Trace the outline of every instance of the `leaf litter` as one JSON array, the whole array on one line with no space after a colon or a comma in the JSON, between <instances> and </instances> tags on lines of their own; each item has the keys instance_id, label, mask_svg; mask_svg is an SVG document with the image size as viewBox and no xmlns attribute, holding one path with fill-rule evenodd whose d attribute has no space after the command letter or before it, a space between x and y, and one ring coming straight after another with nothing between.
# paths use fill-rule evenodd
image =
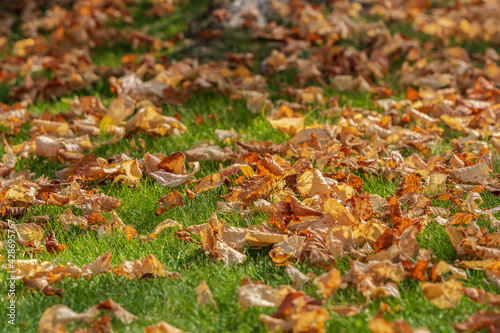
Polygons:
<instances>
[{"instance_id":1,"label":"leaf litter","mask_svg":"<svg viewBox=\"0 0 500 333\"><path fill-rule=\"evenodd\" d=\"M211 13L216 21L248 30L253 40L280 42L260 63L256 74L253 54L228 54L224 60L201 63L193 57L172 61L154 55L183 41L181 34L167 41L142 31L109 26L116 18L133 24L126 2L78 0L70 7L51 4L50 10L40 11L34 1L25 1L27 6L2 13L0 50L8 54L0 58L0 83L8 85L9 104L0 103L0 119L5 152L0 163L0 216L15 220L14 229L2 222L2 238L14 231L18 248L26 252L7 269L30 290L61 297L66 291L56 286L60 280L90 278L99 274L113 274L129 280L152 278L180 278L178 273L168 271L152 254L111 266L111 250L80 267L70 262L61 265L36 259L44 250L55 258L70 247L57 241L58 235L76 229L94 233L98 237L121 232L127 241L156 242L159 234L172 227L178 240L200 248L205 255L229 267L244 265L254 249L265 249L272 264L283 268L293 283L276 288L261 281L244 278L236 292L241 309L266 306L277 310L271 315L261 314L259 320L272 332L324 332L332 315L355 316L363 312L371 301L389 297L400 299L403 281L415 280L426 300L440 309L459 307L464 297L493 309L479 311L453 327L457 332L499 328L498 295L467 286L468 270L483 270L490 284L500 286L499 207L482 208L484 193L500 194L500 175L494 171L500 149L500 81L499 56L493 47L473 53L453 42L480 40L496 46L500 40L500 29L494 24L500 5L494 1L458 2L454 7L437 6L425 1L398 2L397 6L385 1L337 1L317 6L304 1L270 1L269 10L286 25L271 21L264 25L256 8L235 20L222 8ZM268 126L287 135L284 142L246 140L237 130L214 129L219 145L204 141L184 151L151 154L138 134L155 138L189 136L188 128L176 114L164 115L162 104L181 105L205 90L243 101L248 113L263 114ZM228 193L220 196L216 212L204 223L166 219L148 235L141 235L117 215L122 200L100 192L94 185L111 181L136 188L149 179L172 190L157 200L156 216L189 204L203 193L225 187ZM110 316L97 317L100 310L110 311L125 324L138 318L108 298L80 314L60 303L45 310L40 319L39 332L65 331L65 326L77 320L92 326L80 332L111 331ZM149 50L149 54L124 54L120 69L94 64L92 54L111 39ZM430 248L421 247L417 237L434 224L443 227L459 261L440 261ZM401 318L393 322L384 318L383 301L379 312L366 326L373 332L426 332L427 328L413 328ZM19 170L17 165L35 157L45 158L61 166L55 178L36 178L27 170ZM327 91L332 90L371 94L377 111L342 104ZM77 92L81 95L69 101L69 110L56 114L27 112L33 103L60 98ZM130 139L130 146L143 157L93 155L98 148ZM396 192L386 197L364 190L363 184L372 176L396 183ZM52 223L50 217L33 217L21 224L19 220L34 207L51 205L68 209ZM434 37L431 41L416 40L401 32L391 33L386 21L412 25L414 30ZM363 304L331 305L339 290L354 288L365 300ZM177 1L150 1L148 15L161 17L178 9ZM195 290L198 306L218 306L207 283L203 280ZM108 82L112 99L105 103L95 95L80 96L101 81ZM268 89L278 72L297 71L292 84L280 83L278 95ZM145 328L145 332L183 332L163 321ZM248 223L246 227L233 226L218 216L235 213ZM218 172L202 176L204 161L225 163ZM11 51L5 46L16 21L24 38L13 41ZM395 73L405 90L400 99L396 88L387 83L387 76ZM308 123L312 108L318 108L329 121ZM436 151L436 145L446 140L448 131L458 133L444 152ZM217 39L226 32L216 29L199 32L203 39ZM27 140L16 139L24 125L30 126ZM350 267L342 273L336 266L345 257ZM251 224L256 213L266 216L260 225ZM438 206L438 202L450 202L457 212ZM305 286L313 287L315 295L300 291ZM311 266L322 274L300 271ZM488 228L477 225L483 217L489 224ZM49 74L46 78L37 74L43 68ZM356 48L348 43L354 40L361 46Z\"/></svg>"}]
</instances>

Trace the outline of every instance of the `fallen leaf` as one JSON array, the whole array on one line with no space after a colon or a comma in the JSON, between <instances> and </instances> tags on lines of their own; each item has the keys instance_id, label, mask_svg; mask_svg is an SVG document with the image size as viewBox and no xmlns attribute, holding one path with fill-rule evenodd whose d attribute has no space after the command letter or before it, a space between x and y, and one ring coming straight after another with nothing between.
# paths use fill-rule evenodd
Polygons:
<instances>
[{"instance_id":1,"label":"fallen leaf","mask_svg":"<svg viewBox=\"0 0 500 333\"><path fill-rule=\"evenodd\" d=\"M284 117L277 119L272 119L268 118L269 123L273 128L291 136L292 136L299 132L304 128L305 122L305 117Z\"/></svg>"},{"instance_id":2,"label":"fallen leaf","mask_svg":"<svg viewBox=\"0 0 500 333\"><path fill-rule=\"evenodd\" d=\"M485 163L481 163L473 166L455 169L452 169L448 172L455 177L461 180L462 182L467 183L484 184L487 180L491 171L489 167Z\"/></svg>"},{"instance_id":3,"label":"fallen leaf","mask_svg":"<svg viewBox=\"0 0 500 333\"><path fill-rule=\"evenodd\" d=\"M476 288L471 288L467 287L463 289L464 293L464 295L475 301L475 302L484 304L490 307L499 307L500 305L500 296L498 295L492 294Z\"/></svg>"},{"instance_id":4,"label":"fallen leaf","mask_svg":"<svg viewBox=\"0 0 500 333\"><path fill-rule=\"evenodd\" d=\"M182 197L178 191L174 190L162 197L156 201L160 204L161 208L160 206L156 211L156 215L160 215L166 212L170 209L174 207L180 207L184 205L184 202Z\"/></svg>"},{"instance_id":5,"label":"fallen leaf","mask_svg":"<svg viewBox=\"0 0 500 333\"><path fill-rule=\"evenodd\" d=\"M271 332L325 332L325 323L330 317L327 311L321 305L321 301L307 296L301 292L289 292L283 299L277 311L271 316L262 314L259 318Z\"/></svg>"},{"instance_id":6,"label":"fallen leaf","mask_svg":"<svg viewBox=\"0 0 500 333\"><path fill-rule=\"evenodd\" d=\"M309 277L304 274L299 270L293 266L291 265L287 265L286 267L286 271L292 281L292 282L291 286L295 289L300 289L305 283L309 281Z\"/></svg>"},{"instance_id":7,"label":"fallen leaf","mask_svg":"<svg viewBox=\"0 0 500 333\"><path fill-rule=\"evenodd\" d=\"M354 305L339 305L337 306L333 306L329 308L331 310L337 314L344 317L349 317L354 316L359 314L363 311L363 307L361 307Z\"/></svg>"},{"instance_id":8,"label":"fallen leaf","mask_svg":"<svg viewBox=\"0 0 500 333\"><path fill-rule=\"evenodd\" d=\"M230 146L223 149L218 146L199 146L186 151L184 153L188 161L200 161L198 162L204 161L211 160L219 162L222 162L228 159L232 153Z\"/></svg>"},{"instance_id":9,"label":"fallen leaf","mask_svg":"<svg viewBox=\"0 0 500 333\"><path fill-rule=\"evenodd\" d=\"M340 272L334 268L328 272L323 274L319 276L314 280L314 284L319 287L323 298L326 299L330 298L335 292L339 289L342 282Z\"/></svg>"},{"instance_id":10,"label":"fallen leaf","mask_svg":"<svg viewBox=\"0 0 500 333\"><path fill-rule=\"evenodd\" d=\"M463 294L462 289L462 282L454 280L450 280L442 283L422 283L421 286L425 298L441 309L452 308L456 308L460 302Z\"/></svg>"},{"instance_id":11,"label":"fallen leaf","mask_svg":"<svg viewBox=\"0 0 500 333\"><path fill-rule=\"evenodd\" d=\"M58 244L57 240L56 240L54 231L53 230L48 234L46 235L44 243L45 247L47 251L48 252L52 254L65 251L67 248L67 246Z\"/></svg>"},{"instance_id":12,"label":"fallen leaf","mask_svg":"<svg viewBox=\"0 0 500 333\"><path fill-rule=\"evenodd\" d=\"M112 311L117 318L123 323L125 324L129 324L136 320L138 318L132 314L110 299L106 300L101 302L96 306L97 309L102 310Z\"/></svg>"},{"instance_id":13,"label":"fallen leaf","mask_svg":"<svg viewBox=\"0 0 500 333\"><path fill-rule=\"evenodd\" d=\"M198 162L194 162L192 166L193 170L191 173L184 175L179 175L161 170L149 173L149 177L150 176L162 186L171 187L176 187L185 183L198 172L200 168L200 164Z\"/></svg>"},{"instance_id":14,"label":"fallen leaf","mask_svg":"<svg viewBox=\"0 0 500 333\"><path fill-rule=\"evenodd\" d=\"M497 331L500 326L500 312L492 311L480 310L469 317L465 322L459 323L454 324L454 327L457 332L465 332L476 331L487 328L491 332Z\"/></svg>"},{"instance_id":15,"label":"fallen leaf","mask_svg":"<svg viewBox=\"0 0 500 333\"><path fill-rule=\"evenodd\" d=\"M184 331L173 326L163 321L160 322L152 326L149 326L145 328L145 333L185 333Z\"/></svg>"},{"instance_id":16,"label":"fallen leaf","mask_svg":"<svg viewBox=\"0 0 500 333\"><path fill-rule=\"evenodd\" d=\"M195 291L197 296L197 301L198 307L209 304L215 305L216 306L215 300L213 299L213 295L210 290L209 287L205 281L203 281L196 287Z\"/></svg>"},{"instance_id":17,"label":"fallen leaf","mask_svg":"<svg viewBox=\"0 0 500 333\"><path fill-rule=\"evenodd\" d=\"M77 313L68 307L64 305L55 305L45 310L40 319L39 323L38 332L54 332L60 329L64 329L66 325L77 320L83 320L90 323L98 314L98 310L94 307L89 308L86 312L82 313Z\"/></svg>"},{"instance_id":18,"label":"fallen leaf","mask_svg":"<svg viewBox=\"0 0 500 333\"><path fill-rule=\"evenodd\" d=\"M96 260L91 263L82 266L82 277L86 277L98 274L111 272L112 271L112 267L110 264L112 257L112 251L108 251L102 255L96 259Z\"/></svg>"},{"instance_id":19,"label":"fallen leaf","mask_svg":"<svg viewBox=\"0 0 500 333\"><path fill-rule=\"evenodd\" d=\"M15 224L15 231L19 240L24 242L33 241L35 247L38 247L40 245L43 238L44 231L41 227L33 223L23 223L21 224Z\"/></svg>"},{"instance_id":20,"label":"fallen leaf","mask_svg":"<svg viewBox=\"0 0 500 333\"><path fill-rule=\"evenodd\" d=\"M125 131L128 133L134 133L138 132L152 137L167 136L177 133L182 134L188 129L179 121L172 117L164 116L158 112L156 108L152 106L147 106L142 108L131 118L128 121L125 125Z\"/></svg>"},{"instance_id":21,"label":"fallen leaf","mask_svg":"<svg viewBox=\"0 0 500 333\"><path fill-rule=\"evenodd\" d=\"M285 286L279 289L272 288L272 287L265 284L251 281L249 281L245 284L241 285L238 289L238 301L241 307L244 309L251 306L270 307L276 307L280 305L286 295L291 292L290 288Z\"/></svg>"},{"instance_id":22,"label":"fallen leaf","mask_svg":"<svg viewBox=\"0 0 500 333\"><path fill-rule=\"evenodd\" d=\"M216 258L222 260L227 266L231 267L238 264L242 264L246 260L247 256L241 253L234 249L230 246L224 241L217 237L216 246Z\"/></svg>"}]
</instances>

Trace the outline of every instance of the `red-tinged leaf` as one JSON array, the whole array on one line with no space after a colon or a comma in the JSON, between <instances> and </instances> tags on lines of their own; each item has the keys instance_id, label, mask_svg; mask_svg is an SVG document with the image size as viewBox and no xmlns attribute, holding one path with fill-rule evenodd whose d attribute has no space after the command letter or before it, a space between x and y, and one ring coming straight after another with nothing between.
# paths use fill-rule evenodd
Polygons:
<instances>
[{"instance_id":1,"label":"red-tinged leaf","mask_svg":"<svg viewBox=\"0 0 500 333\"><path fill-rule=\"evenodd\" d=\"M48 234L46 235L44 243L45 243L45 247L48 253L53 254L65 251L67 249L67 245L59 245L54 232L53 230Z\"/></svg>"},{"instance_id":2,"label":"red-tinged leaf","mask_svg":"<svg viewBox=\"0 0 500 333\"><path fill-rule=\"evenodd\" d=\"M180 193L176 190L173 190L173 191L164 196L157 201L161 206L162 207L158 207L156 211L156 215L160 215L172 208L175 207L179 207L184 206L184 202L182 197Z\"/></svg>"},{"instance_id":3,"label":"red-tinged leaf","mask_svg":"<svg viewBox=\"0 0 500 333\"><path fill-rule=\"evenodd\" d=\"M469 317L465 322L459 323L454 324L454 327L457 332L467 332L478 331L482 329L487 329L491 332L497 332L500 328L500 312L492 311L480 310L474 314Z\"/></svg>"},{"instance_id":4,"label":"red-tinged leaf","mask_svg":"<svg viewBox=\"0 0 500 333\"><path fill-rule=\"evenodd\" d=\"M476 288L471 288L467 287L465 288L464 289L464 295L468 297L474 301L478 303L481 303L491 307L500 307L500 295L492 294Z\"/></svg>"},{"instance_id":5,"label":"red-tinged leaf","mask_svg":"<svg viewBox=\"0 0 500 333\"><path fill-rule=\"evenodd\" d=\"M97 309L101 310L105 310L112 311L114 314L122 323L129 324L137 319L137 317L127 311L119 305L110 299L104 300L106 301L101 302L97 305Z\"/></svg>"}]
</instances>

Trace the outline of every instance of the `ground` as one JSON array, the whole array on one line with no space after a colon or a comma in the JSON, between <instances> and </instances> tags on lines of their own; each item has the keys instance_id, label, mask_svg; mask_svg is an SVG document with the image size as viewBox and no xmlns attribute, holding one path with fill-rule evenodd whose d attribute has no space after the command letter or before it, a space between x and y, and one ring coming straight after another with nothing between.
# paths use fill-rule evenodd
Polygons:
<instances>
[{"instance_id":1,"label":"ground","mask_svg":"<svg viewBox=\"0 0 500 333\"><path fill-rule=\"evenodd\" d=\"M36 259L63 265L70 262L79 267L92 262L110 249L114 255L110 264L114 267L126 260L142 259L148 254L154 255L167 271L179 273L179 279L159 278L129 280L113 274L100 274L89 278L63 279L53 286L66 290L62 297L29 291L20 279L16 284L17 317L15 327L4 324L6 319L2 318L1 332L36 332L42 312L54 305L63 304L79 313L106 299L111 299L136 316L136 320L128 325L113 317L111 321L113 330L119 332L142 332L144 328L164 321L187 332L265 332L266 328L259 319L260 314L273 314L277 307L241 307L238 300L238 288L242 279L249 278L276 288L292 283L283 266L276 266L269 256L270 247L255 249L245 245L242 250L247 257L244 263L232 266L205 253L200 245L179 240L173 228L165 231L152 241L144 241L137 237L130 240L120 231L102 236L90 230L75 227L66 232L56 219L68 209L80 217L83 210L74 207L43 204L30 206L25 215L17 219L15 223L23 223L32 217L47 214L51 217L43 231L54 231L58 242L67 246L65 251L55 254L46 251L33 255L18 245L16 259ZM262 73L262 62L273 49L280 50L285 43L277 38L251 37L251 29L226 29L209 15L217 6L198 0L173 4L173 12L157 17L147 17L144 13L152 7L150 2L131 2L126 6L133 23L121 18L106 21L106 27L129 31L139 30L164 41L182 33L185 38L154 51L148 43L134 49L130 40L108 41L88 50L92 63L109 71L79 91L68 90L63 96L39 96L26 105L32 119L46 113L48 119L68 110L74 97L97 96L107 108L116 97L107 79L115 72L117 78L123 76L123 56L136 55L138 63L143 55L149 53L158 64L161 56L167 56L170 62L193 58L205 63L224 60L227 53L253 52L255 58L248 68L253 75ZM100 144L114 136L104 131L91 140L96 143L93 156L107 158L125 153L135 159L141 159L146 154L183 152L204 141L224 147L235 147L235 142L219 142L214 133L217 128L242 134L240 141L271 141L275 144L286 143L295 133L281 132L270 125L265 106L255 113L249 111L245 100L215 89L190 90L190 98L182 103L160 103L162 115L175 116L187 127L181 135L151 137L142 133L135 133L109 145ZM354 287L341 288L323 304L331 316L325 323L327 332L369 332L368 323L379 314L382 302L387 303L392 310L381 314L391 322L402 318L413 328L426 327L432 332L450 332L455 323L462 322L479 310L492 308L464 296L457 307L441 309L424 297L420 282L406 277L398 286L401 297L374 299L358 315L343 317L330 310L335 305L363 305L366 297ZM185 204L157 216L158 199L175 189L163 186L144 174L135 187L103 178L88 182L87 188L121 200L121 204L115 211L125 224L133 227L139 235L150 235L160 222L168 218L180 222L184 227L205 223L217 209L216 204L234 183L201 193L191 200L184 193L194 185L186 184L174 188L183 194ZM400 101L408 97L408 84L401 83L404 58L391 57L390 65L381 77L369 81L372 91L346 91L329 81L323 86L322 103L311 103L298 112L305 117L305 125L336 124L342 116L340 112L333 114L323 112L333 107L344 110L359 108L382 114L385 110L376 101L384 97ZM417 238L418 248L432 250L432 265L443 260L453 265L464 258L458 255L443 226L431 220ZM72 164L57 158L31 155L17 158L14 174L29 170L34 180L42 176L56 179L56 173ZM439 44L435 38L410 23L362 11L353 22L385 22L391 36L399 33L410 39ZM402 180L401 176L390 178L381 173L371 173L360 169L351 172L363 180L361 193L377 194L384 198L396 196ZM295 78L302 71L294 66L265 76L270 100L277 105L280 98L295 102L294 95L287 95L283 86L299 87ZM489 47L499 46L492 40L451 38L448 44L433 53L455 46L463 48L476 68L484 68L485 62L472 54L486 55ZM439 139L427 142L431 156L451 154L457 139L468 135L441 120L436 126L444 130ZM488 279L484 270L466 269L467 279L462 281L464 287L474 287L496 295L500 292L500 287ZM0 88L0 102L10 105L23 99L18 95L12 95L11 88L25 84L25 75L20 71L13 80L3 82ZM15 135L2 127L2 134L11 147L34 138L30 121L26 121ZM14 43L27 37L19 20L12 26L0 59L5 62L12 54ZM195 288L205 280L213 294L216 305L198 306ZM202 161L196 180L214 174L235 161L218 162ZM432 206L450 209L450 216L465 211L455 202L431 196ZM486 190L480 194L484 202L479 208L488 209L500 206L498 192ZM367 46L366 41L356 37L340 39L336 45L362 50ZM218 214L228 225L246 228L249 224L238 214ZM302 272L320 275L327 271L304 260L293 264ZM352 254L336 259L335 266L342 275L349 271ZM491 184L500 171L499 154L492 148ZM53 79L55 71L43 68L30 74L35 78ZM250 214L250 225L258 225L269 219L264 213ZM317 286L309 282L303 289L305 294L320 299ZM415 147L400 147L403 158L423 152ZM479 216L476 224L495 232L486 216ZM333 3L315 8L326 15L333 10ZM477 135L476 140L488 143L495 133ZM137 144L143 139L145 149L134 150L130 143L132 136ZM292 24L274 14L270 17L290 29ZM216 38L199 38L204 33L214 33L215 29L223 34ZM75 322L65 327L69 331L88 325ZM305 59L316 51L310 48L299 55ZM392 95L384 95L377 87L386 87ZM4 282L10 273L3 269L0 275ZM7 294L1 293L2 304L7 304ZM102 212L106 219L112 221L110 212ZM457 89L463 95L470 86ZM406 109L401 108L396 118L400 118ZM315 46L317 50L323 46L321 39ZM320 85L312 79L306 85ZM6 156L7 149L4 144L1 155ZM436 59L429 51L427 59ZM471 192L469 187L462 200Z\"/></svg>"}]
</instances>

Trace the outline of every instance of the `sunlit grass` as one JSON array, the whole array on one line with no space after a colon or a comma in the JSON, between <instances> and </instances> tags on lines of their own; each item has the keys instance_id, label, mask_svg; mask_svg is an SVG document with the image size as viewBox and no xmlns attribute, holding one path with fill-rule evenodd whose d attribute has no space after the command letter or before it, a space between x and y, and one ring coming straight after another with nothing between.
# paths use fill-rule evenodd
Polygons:
<instances>
[{"instance_id":1,"label":"sunlit grass","mask_svg":"<svg viewBox=\"0 0 500 333\"><path fill-rule=\"evenodd\" d=\"M69 207L35 206L18 222L25 222L29 217L47 214L51 216L47 230L54 230L59 243L69 246L66 251L53 256L43 251L37 258L59 264L71 262L79 266L91 262L110 249L113 253L112 265L117 265L124 260L142 259L151 252L168 270L180 273L179 280L163 279L129 281L111 274L105 274L86 279L73 280L69 277L54 286L67 290L62 298L27 292L20 281L17 285L18 325L14 328L0 324L0 332L36 332L40 315L49 307L60 303L80 312L109 297L137 316L138 320L127 326L113 318L113 328L119 332L142 332L145 327L163 320L186 331L197 332L265 332L258 318L261 313L271 314L275 309L250 308L243 311L238 304L237 291L241 279L247 277L253 280L261 280L274 287L292 283L282 267L274 266L268 255L269 248L259 250L243 249L248 258L244 264L231 268L206 256L197 244L187 244L176 238L173 229L165 231L155 241L143 242L135 239L128 242L121 233L101 237L88 230L80 230L75 227L68 232L63 231L55 218ZM224 145L215 139L214 129L233 129L243 135L243 140L269 140L280 144L290 137L272 128L263 114L251 114L242 101L232 100L227 96L206 92L194 96L182 106L163 105L163 114L172 116L178 113L188 129L181 137L153 138L137 134L136 139L144 139L146 147L144 151L134 151L127 139L105 146L99 145L107 136L94 138L98 148L92 154L104 158L125 153L135 158L141 158L145 152L168 154L189 149L201 141ZM170 191L144 176L137 188L107 182L91 185L106 194L119 199L123 202L117 212L126 224L131 225L142 235L148 235L165 217L176 220L185 226L204 223L216 209L216 204L228 190L223 186L190 200L185 197L186 206L174 208L159 216L155 215L158 199ZM391 320L402 318L415 328L426 326L433 332L450 332L454 322L462 321L475 311L484 307L464 298L457 309L440 310L424 299L418 282L406 280L400 285L401 299L382 299L396 312L386 317ZM198 44L184 48L180 44L163 53L175 59L193 55L203 61L223 59L226 53L255 51L257 57L252 70L258 74L260 60L279 45L260 41L251 41L246 31L229 31L221 41L206 43L207 52L203 55ZM199 17L206 9L204 1L196 1L197 7L182 6L171 15L152 22L142 16L145 6L139 6L132 11L135 22L131 29L136 29L148 24L148 32L166 40L178 32L191 33L187 22ZM437 259L452 262L458 259L443 227L431 221L417 239L419 247L432 250ZM38 114L48 111L52 114L68 111L71 98L88 94L99 96L106 106L114 97L104 79L92 89L57 100L37 101L28 108L31 113ZM377 313L381 300L371 302L366 310L354 317L341 317L332 312L327 325L327 332L368 332L367 324ZM99 47L93 51L93 60L97 66L120 67L122 55L129 53L142 53L143 49L133 50L127 43L119 43L112 46ZM31 157L17 162L16 171L30 170L37 177L42 176L55 177L56 172L67 166L47 158ZM394 195L399 184L398 178L390 181L380 175L366 176L359 172L364 181L362 190L384 197ZM341 107L345 105L375 110L373 94L347 93L325 87L325 97L339 96ZM280 89L280 83L292 83L297 71L289 70L274 75L268 83L273 101L286 97ZM194 289L202 280L206 281L214 295L217 306L197 307ZM328 304L363 304L365 300L353 287L338 291ZM484 282L484 272L468 271L469 279L463 283L495 293L500 292L498 287ZM313 105L307 114L307 124L328 122L335 123L339 117L325 117L321 114L328 106ZM451 140L463 135L459 132L446 130L443 142L432 142L433 155L451 149ZM219 171L219 162L204 162L197 178ZM13 145L29 139L29 124L25 124L17 136L8 138ZM407 25L389 25L393 33L397 31L424 39L429 38L412 32ZM500 205L499 197L483 192L484 207L495 207ZM245 226L246 222L236 215L220 215L229 225ZM343 274L348 270L351 257L347 256L337 262L337 267ZM303 272L323 273L307 264L301 263L296 266ZM459 210L449 203L432 200L435 206L447 207L455 214ZM0 86L0 101L5 104L9 87ZM316 288L309 284L304 289L310 296L317 297ZM266 218L257 214L252 222L262 222ZM498 159L494 159L495 172L500 173ZM7 273L1 270L2 286ZM7 300L3 292L0 296L3 305ZM201 116L203 123L198 125L196 116ZM404 150L405 157L416 151ZM184 194L186 186L180 186L178 190ZM77 324L68 326L68 331L75 329ZM78 209L71 208L75 214L82 214Z\"/></svg>"}]
</instances>

